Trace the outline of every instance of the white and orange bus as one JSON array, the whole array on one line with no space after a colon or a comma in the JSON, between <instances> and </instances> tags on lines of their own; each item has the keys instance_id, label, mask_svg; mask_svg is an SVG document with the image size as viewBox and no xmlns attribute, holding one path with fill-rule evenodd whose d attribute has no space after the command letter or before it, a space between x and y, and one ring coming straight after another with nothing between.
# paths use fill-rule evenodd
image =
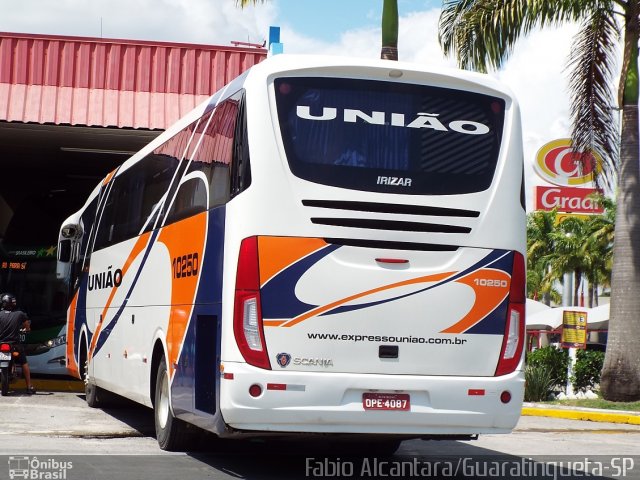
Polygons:
<instances>
[{"instance_id":1,"label":"white and orange bus","mask_svg":"<svg viewBox=\"0 0 640 480\"><path fill-rule=\"evenodd\" d=\"M195 426L223 437L275 434L361 434L392 452L404 438L471 438L484 433L509 433L517 423L522 405L525 284L525 217L521 129L517 102L503 86L490 77L456 70L431 70L412 64L374 60L278 55L252 67L107 176L80 210L61 226L58 271L76 290L68 312L67 361L71 373L86 380L87 403L98 406L102 392L113 392L154 408L158 441L163 449L181 449Z\"/></svg>"}]
</instances>

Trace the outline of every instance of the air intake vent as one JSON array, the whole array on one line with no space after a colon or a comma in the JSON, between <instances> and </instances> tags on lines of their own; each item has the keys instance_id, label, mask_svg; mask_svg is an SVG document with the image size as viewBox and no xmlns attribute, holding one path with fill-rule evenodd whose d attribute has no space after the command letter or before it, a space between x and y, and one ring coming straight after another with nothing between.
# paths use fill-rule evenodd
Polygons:
<instances>
[{"instance_id":1,"label":"air intake vent","mask_svg":"<svg viewBox=\"0 0 640 480\"><path fill-rule=\"evenodd\" d=\"M329 200L302 200L303 206L322 208L377 213L402 214L409 215L435 216L454 217L476 218L480 216L480 211L437 207L410 205L392 204L369 202L337 201Z\"/></svg>"},{"instance_id":2,"label":"air intake vent","mask_svg":"<svg viewBox=\"0 0 640 480\"><path fill-rule=\"evenodd\" d=\"M458 250L458 247L450 245L431 244L423 243L384 241L354 239L332 238L327 238L323 239L328 243L331 244L369 248L397 250L422 251L435 251L439 252L450 251L454 251Z\"/></svg>"},{"instance_id":3,"label":"air intake vent","mask_svg":"<svg viewBox=\"0 0 640 480\"><path fill-rule=\"evenodd\" d=\"M344 227L381 230L394 231L417 232L442 233L469 233L472 229L468 227L427 223L400 221L369 219L347 218L311 218L311 221L316 224Z\"/></svg>"}]
</instances>

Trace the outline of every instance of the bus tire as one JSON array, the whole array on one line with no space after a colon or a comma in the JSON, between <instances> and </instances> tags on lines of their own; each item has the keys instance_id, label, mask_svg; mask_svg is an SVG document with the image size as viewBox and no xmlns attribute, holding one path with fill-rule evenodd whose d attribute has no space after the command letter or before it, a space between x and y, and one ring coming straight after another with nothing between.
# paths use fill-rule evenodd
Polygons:
<instances>
[{"instance_id":1,"label":"bus tire","mask_svg":"<svg viewBox=\"0 0 640 480\"><path fill-rule=\"evenodd\" d=\"M162 450L171 451L181 451L188 450L193 436L188 424L173 416L170 405L170 398L169 377L166 366L165 358L163 356L160 360L157 371L154 406L154 416L156 436L159 445Z\"/></svg>"},{"instance_id":2,"label":"bus tire","mask_svg":"<svg viewBox=\"0 0 640 480\"><path fill-rule=\"evenodd\" d=\"M106 391L99 387L94 383L89 380L88 369L88 361L85 361L84 367L83 369L84 373L85 393L85 399L88 406L92 408L98 408L106 406Z\"/></svg>"},{"instance_id":3,"label":"bus tire","mask_svg":"<svg viewBox=\"0 0 640 480\"><path fill-rule=\"evenodd\" d=\"M87 350L86 343L83 336L80 341L81 347L79 357L79 366L78 371L79 369L80 380L86 381L88 365L87 364Z\"/></svg>"},{"instance_id":4,"label":"bus tire","mask_svg":"<svg viewBox=\"0 0 640 480\"><path fill-rule=\"evenodd\" d=\"M99 408L101 405L99 397L99 387L96 385L91 383L87 380L85 380L85 397L87 405L92 408Z\"/></svg>"},{"instance_id":5,"label":"bus tire","mask_svg":"<svg viewBox=\"0 0 640 480\"><path fill-rule=\"evenodd\" d=\"M8 395L9 389L9 369L2 368L0 372L1 378L1 395L4 396Z\"/></svg>"}]
</instances>

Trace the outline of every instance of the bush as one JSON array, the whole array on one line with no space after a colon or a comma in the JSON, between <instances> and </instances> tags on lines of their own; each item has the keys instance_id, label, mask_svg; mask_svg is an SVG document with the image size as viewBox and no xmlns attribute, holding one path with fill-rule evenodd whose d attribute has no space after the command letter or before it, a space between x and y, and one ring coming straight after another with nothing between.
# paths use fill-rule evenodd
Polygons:
<instances>
[{"instance_id":1,"label":"bush","mask_svg":"<svg viewBox=\"0 0 640 480\"><path fill-rule=\"evenodd\" d=\"M551 372L547 365L541 364L539 365L527 365L525 369L525 385L524 400L530 402L546 401L553 388L553 381Z\"/></svg>"},{"instance_id":2,"label":"bush","mask_svg":"<svg viewBox=\"0 0 640 480\"><path fill-rule=\"evenodd\" d=\"M603 366L604 358L604 352L588 350L577 350L576 361L572 378L572 383L575 390L580 390L585 391L593 388L600 383L600 374Z\"/></svg>"},{"instance_id":3,"label":"bush","mask_svg":"<svg viewBox=\"0 0 640 480\"><path fill-rule=\"evenodd\" d=\"M552 384L550 389L564 389L567 383L567 372L569 359L567 349L561 349L551 346L547 346L527 353L526 360L527 366L544 366L547 370L550 376Z\"/></svg>"}]
</instances>

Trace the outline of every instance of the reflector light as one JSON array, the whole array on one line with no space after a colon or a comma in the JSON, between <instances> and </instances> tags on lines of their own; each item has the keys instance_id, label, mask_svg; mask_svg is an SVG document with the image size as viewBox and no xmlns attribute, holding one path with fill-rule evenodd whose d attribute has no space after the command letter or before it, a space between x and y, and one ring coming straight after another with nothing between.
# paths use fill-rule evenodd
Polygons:
<instances>
[{"instance_id":1,"label":"reflector light","mask_svg":"<svg viewBox=\"0 0 640 480\"><path fill-rule=\"evenodd\" d=\"M272 383L268 383L267 386L267 390L287 390L287 386L286 384Z\"/></svg>"},{"instance_id":2,"label":"reflector light","mask_svg":"<svg viewBox=\"0 0 640 480\"><path fill-rule=\"evenodd\" d=\"M249 394L253 397L259 397L262 393L262 388L260 385L254 384L250 386L249 390Z\"/></svg>"},{"instance_id":3,"label":"reflector light","mask_svg":"<svg viewBox=\"0 0 640 480\"><path fill-rule=\"evenodd\" d=\"M510 402L512 397L510 392L508 391L503 391L500 396L500 398L501 402L505 404Z\"/></svg>"},{"instance_id":4,"label":"reflector light","mask_svg":"<svg viewBox=\"0 0 640 480\"><path fill-rule=\"evenodd\" d=\"M485 394L485 390L483 389L469 389L468 391L468 395L471 396L484 396Z\"/></svg>"},{"instance_id":5,"label":"reflector light","mask_svg":"<svg viewBox=\"0 0 640 480\"><path fill-rule=\"evenodd\" d=\"M233 380L234 378L234 374L232 373L224 373L223 376L223 378L229 380Z\"/></svg>"}]
</instances>

